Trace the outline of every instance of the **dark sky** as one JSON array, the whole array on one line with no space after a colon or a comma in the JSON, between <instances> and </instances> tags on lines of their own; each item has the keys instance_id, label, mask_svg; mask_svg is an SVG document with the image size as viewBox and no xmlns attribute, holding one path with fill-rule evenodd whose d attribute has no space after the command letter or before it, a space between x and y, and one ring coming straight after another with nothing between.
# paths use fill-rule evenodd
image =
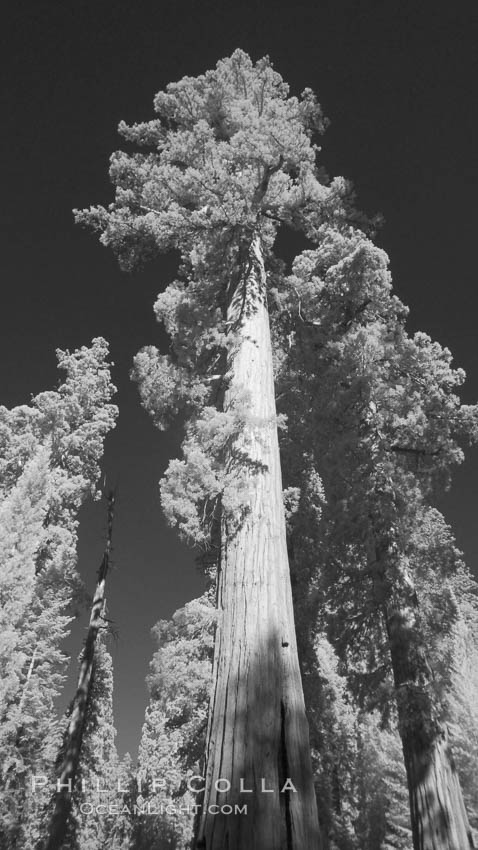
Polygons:
<instances>
[{"instance_id":1,"label":"dark sky","mask_svg":"<svg viewBox=\"0 0 478 850\"><path fill-rule=\"evenodd\" d=\"M382 212L386 221L378 240L390 255L396 291L411 308L410 328L424 330L450 348L469 376L462 395L468 403L478 398L478 352L476 344L477 274L477 201L478 5L474 3L318 0L281 6L275 2L148 1L78 0L74 3L26 0L2 15L1 55L5 64L1 101L1 238L2 304L0 319L0 402L8 406L28 402L31 395L56 385L55 347L75 348L102 334L110 341L121 413L118 427L108 440L104 466L111 483L120 486L115 537L115 568L110 581L109 608L119 633L114 655L116 684L115 708L119 749L135 756L147 697L144 680L153 649L150 626L202 591L192 555L162 521L157 484L169 457L177 453L177 434L159 434L140 407L135 387L127 379L133 356L142 345L165 343L151 311L155 295L173 276L173 263L166 259L135 275L121 274L112 255L90 234L74 226L71 209L112 200L107 171L109 154L121 144L115 130L120 119L130 122L151 118L153 95L170 81L203 72L240 46L256 59L267 53L295 93L313 87L332 123L323 141L323 162L330 175L342 174L354 180L360 206L369 213ZM473 569L478 562L477 508L478 450L472 450L442 504ZM83 509L80 545L80 569L91 591L102 550L104 513L100 505ZM76 623L69 649L76 655L84 635L84 622Z\"/></svg>"}]
</instances>

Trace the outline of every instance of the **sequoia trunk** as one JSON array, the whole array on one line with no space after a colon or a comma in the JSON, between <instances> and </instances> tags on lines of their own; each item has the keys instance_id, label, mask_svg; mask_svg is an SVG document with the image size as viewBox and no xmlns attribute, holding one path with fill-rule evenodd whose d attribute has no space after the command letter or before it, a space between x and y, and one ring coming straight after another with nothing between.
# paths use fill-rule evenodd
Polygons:
<instances>
[{"instance_id":1,"label":"sequoia trunk","mask_svg":"<svg viewBox=\"0 0 478 850\"><path fill-rule=\"evenodd\" d=\"M217 850L318 850L320 841L309 746L309 738L297 652L287 548L276 418L271 343L267 306L265 273L259 236L252 239L247 265L228 309L228 320L237 334L238 343L230 359L224 410L231 410L239 399L247 398L248 423L230 448L228 461L229 471L237 470L238 484L246 479L248 496L241 517L232 521L223 515L221 534L221 559L218 580L218 621L206 755L205 789L196 847Z\"/></svg>"},{"instance_id":2,"label":"sequoia trunk","mask_svg":"<svg viewBox=\"0 0 478 850\"><path fill-rule=\"evenodd\" d=\"M421 639L416 601L411 585L396 600L384 606L397 698L400 731L408 782L414 850L469 850L474 844L464 804L459 780L448 745L446 730L439 721L430 688L431 676Z\"/></svg>"}]
</instances>

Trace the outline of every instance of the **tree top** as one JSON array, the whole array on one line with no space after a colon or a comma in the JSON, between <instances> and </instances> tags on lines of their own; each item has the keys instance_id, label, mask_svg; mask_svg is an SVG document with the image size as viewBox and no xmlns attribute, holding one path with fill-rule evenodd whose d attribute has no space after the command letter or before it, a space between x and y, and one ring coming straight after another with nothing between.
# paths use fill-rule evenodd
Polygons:
<instances>
[{"instance_id":1,"label":"tree top","mask_svg":"<svg viewBox=\"0 0 478 850\"><path fill-rule=\"evenodd\" d=\"M99 231L101 243L112 247L123 267L128 269L160 252L178 248L186 264L198 265L205 254L216 254L224 246L249 241L253 232L259 231L266 248L271 246L281 221L300 229L313 239L320 224L331 215L336 219L348 214L344 200L351 188L342 178L330 182L316 166L317 146L313 142L314 134L323 132L326 122L313 92L307 88L300 98L289 96L289 88L266 56L255 63L241 50L236 50L231 56L219 61L214 70L170 84L154 98L155 119L130 126L120 122L119 131L127 142L145 150L129 153L118 151L111 157L110 176L116 187L115 201L107 208L99 206L75 213L77 221Z\"/></svg>"}]
</instances>

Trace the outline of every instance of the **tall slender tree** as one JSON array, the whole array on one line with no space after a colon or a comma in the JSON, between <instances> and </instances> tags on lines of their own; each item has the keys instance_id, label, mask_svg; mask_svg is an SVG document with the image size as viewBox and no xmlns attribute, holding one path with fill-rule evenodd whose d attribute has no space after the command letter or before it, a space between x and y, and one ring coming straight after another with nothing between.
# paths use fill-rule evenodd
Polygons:
<instances>
[{"instance_id":1,"label":"tall slender tree","mask_svg":"<svg viewBox=\"0 0 478 850\"><path fill-rule=\"evenodd\" d=\"M45 850L61 850L67 836L69 822L71 818L73 787L78 773L87 717L87 711L93 687L93 672L95 665L95 656L100 630L104 625L106 598L106 580L110 565L115 501L114 493L110 492L108 499L108 519L106 544L99 570L96 587L91 609L90 620L84 648L81 657L77 690L71 706L70 715L62 749L61 766L59 771L57 791L54 800L54 807L48 832L48 838L45 844Z\"/></svg>"},{"instance_id":2,"label":"tall slender tree","mask_svg":"<svg viewBox=\"0 0 478 850\"><path fill-rule=\"evenodd\" d=\"M77 520L79 508L87 498L95 495L104 440L115 421L117 409L110 403L114 390L107 361L108 345L102 338L96 338L91 345L72 352L57 351L59 366L67 375L55 391L39 393L30 403L11 409L0 407L0 492L2 497L0 531L0 577L2 642L0 651L1 693L0 759L3 788L0 795L1 823L0 832L2 847L33 847L38 836L40 810L39 798L29 793L31 774L50 774L60 731L54 704L65 678L68 659L63 649L63 642L80 600L81 584L76 568Z\"/></svg>"},{"instance_id":3,"label":"tall slender tree","mask_svg":"<svg viewBox=\"0 0 478 850\"><path fill-rule=\"evenodd\" d=\"M124 788L120 764L115 744L116 733L113 715L113 661L107 645L107 637L103 629L99 634L94 650L94 657L85 717L80 758L74 788L72 792L72 813L71 834L78 850L118 850L122 845L122 838L117 833L121 821L122 795L118 789Z\"/></svg>"},{"instance_id":4,"label":"tall slender tree","mask_svg":"<svg viewBox=\"0 0 478 850\"><path fill-rule=\"evenodd\" d=\"M310 89L301 98L289 97L287 86L266 57L255 64L240 49L204 75L175 82L155 97L156 119L130 127L119 125L126 140L146 147L146 153L114 154L110 174L117 188L115 200L108 209L97 207L77 214L78 220L99 230L103 244L113 247L125 269L160 252L176 248L181 258L179 277L157 301L156 312L172 338L173 355L164 357L150 347L137 356L136 372L144 402L162 428L181 409L188 416L182 461L172 461L162 486L163 504L168 515L194 543L217 546L219 617L216 636L213 691L207 745L206 785L197 847L224 848L317 848L319 835L292 606L282 495L268 310L270 275L275 266L273 243L282 222L315 239L324 220L337 226L352 214L345 180L330 181L317 169L313 132L323 130L323 116ZM214 804L248 805L248 817L216 815ZM255 794L240 791L244 788L259 783ZM261 793L261 778L269 791Z\"/></svg>"}]
</instances>

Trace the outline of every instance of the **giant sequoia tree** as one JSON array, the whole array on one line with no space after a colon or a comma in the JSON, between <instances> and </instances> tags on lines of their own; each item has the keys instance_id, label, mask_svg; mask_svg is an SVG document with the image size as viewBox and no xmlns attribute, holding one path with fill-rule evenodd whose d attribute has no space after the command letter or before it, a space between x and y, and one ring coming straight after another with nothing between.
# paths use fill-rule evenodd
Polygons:
<instances>
[{"instance_id":1,"label":"giant sequoia tree","mask_svg":"<svg viewBox=\"0 0 478 850\"><path fill-rule=\"evenodd\" d=\"M324 499L320 528L309 520L304 527L304 509L297 511L292 542L295 560L309 576L308 589L321 585L323 609L330 612L325 624L349 665L356 683L362 683L375 700L393 684L408 783L415 850L459 850L473 845L455 766L448 746L446 705L451 684L442 657L461 616L455 589L466 575L452 537L440 514L428 504L435 491L448 483L453 465L464 459L460 440L477 438L477 408L461 405L455 389L463 382L464 373L451 367L451 353L422 333L407 335L404 323L407 311L392 293L386 255L360 233L351 231L325 235L319 248L306 251L295 260L289 288L277 293L280 308L276 327L290 342L280 377L281 402L289 414L289 428L284 447L290 481L300 493L314 463L320 469Z\"/></svg>"},{"instance_id":2,"label":"giant sequoia tree","mask_svg":"<svg viewBox=\"0 0 478 850\"><path fill-rule=\"evenodd\" d=\"M187 421L182 460L172 462L162 483L163 504L168 515L193 542L213 547L217 555L219 616L215 643L214 682L207 742L206 790L197 847L311 848L320 844L293 616L282 493L268 309L269 280L275 265L273 246L281 222L299 229L314 239L324 221L333 220L335 227L347 218L346 184L319 177L312 136L324 123L313 94L307 90L300 99L288 96L288 88L266 58L255 64L240 50L203 76L181 80L155 96L156 119L119 130L128 141L146 147L145 153L115 153L110 174L117 187L115 200L108 209L98 207L78 214L78 220L100 230L102 243L113 248L125 268L165 250L178 249L181 260L179 276L158 299L155 310L172 338L172 355L163 357L151 347L138 354L136 370L144 403L162 428L181 410ZM214 803L248 805L248 817L209 814ZM222 778L231 782L231 789L218 791L215 783ZM246 790L255 785L255 793L241 793L241 782ZM261 793L261 780L272 792Z\"/></svg>"},{"instance_id":3,"label":"giant sequoia tree","mask_svg":"<svg viewBox=\"0 0 478 850\"><path fill-rule=\"evenodd\" d=\"M265 850L318 847L319 836L292 603L289 554L294 565L295 603L305 624L319 600L337 612L346 626L342 657L361 652L355 673L370 672L369 683L394 689L409 785L415 848L463 850L469 840L467 819L456 774L444 738L444 725L428 662L430 630L416 602L424 548L417 543L431 517L427 500L461 455L457 439L475 432L476 411L460 407L454 391L462 376L450 368L450 356L421 333L410 339L404 330L405 307L392 295L385 255L371 244L342 179L330 181L318 167L313 135L323 129L322 113L309 89L296 99L266 58L255 64L240 50L201 77L180 80L155 97L155 119L119 130L128 142L145 150L113 154L110 173L117 190L113 204L78 213L77 220L96 229L126 270L160 253L176 249L180 259L178 278L158 297L155 310L171 339L170 355L148 346L136 356L135 373L144 405L163 429L179 415L185 423L182 460L172 460L161 484L164 513L186 539L203 548L217 571L217 624L206 751L206 784L195 846L215 850L249 847ZM291 422L283 447L287 460L286 505L292 528L287 552L274 382L279 375L281 403ZM277 255L277 233L289 227L301 232L310 244L288 276ZM219 815L209 809L215 804L248 804L248 817ZM330 620L323 616L320 624L341 649ZM455 569L443 546L443 576ZM298 630L302 653L307 653L307 629ZM333 600L323 592L328 583L335 590ZM274 340L271 344L269 317L274 319Z\"/></svg>"}]
</instances>

